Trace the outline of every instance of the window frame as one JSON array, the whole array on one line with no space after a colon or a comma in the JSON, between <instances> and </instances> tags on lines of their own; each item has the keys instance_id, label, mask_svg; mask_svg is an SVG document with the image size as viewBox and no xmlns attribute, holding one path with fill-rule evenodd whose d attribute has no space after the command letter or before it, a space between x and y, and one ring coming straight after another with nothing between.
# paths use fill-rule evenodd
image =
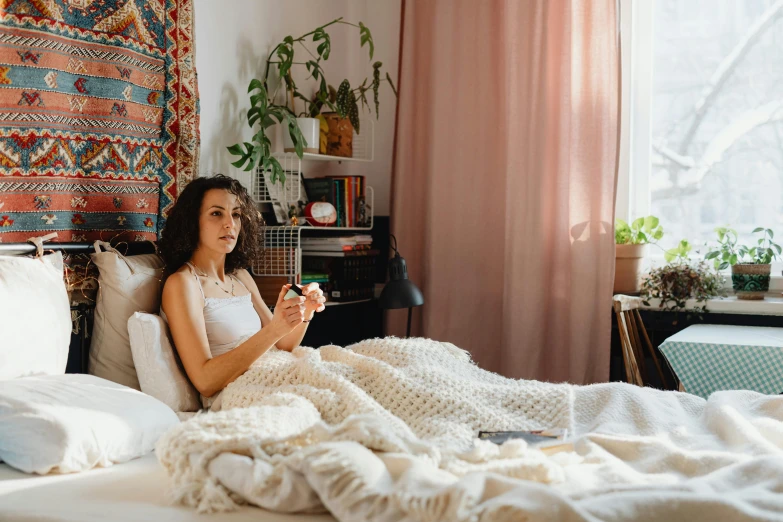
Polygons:
<instances>
[{"instance_id":1,"label":"window frame","mask_svg":"<svg viewBox=\"0 0 783 522\"><path fill-rule=\"evenodd\" d=\"M652 112L654 12L654 2L647 0L619 0L621 60L621 91L620 136L618 156L618 169L615 206L615 217L629 222L633 219L650 214L651 204L650 181L651 167L652 133L651 118ZM783 262L773 262L769 293L779 296L783 290ZM661 265L665 262L663 252L652 247L648 252L646 263ZM731 270L723 270L728 291L731 295Z\"/></svg>"}]
</instances>

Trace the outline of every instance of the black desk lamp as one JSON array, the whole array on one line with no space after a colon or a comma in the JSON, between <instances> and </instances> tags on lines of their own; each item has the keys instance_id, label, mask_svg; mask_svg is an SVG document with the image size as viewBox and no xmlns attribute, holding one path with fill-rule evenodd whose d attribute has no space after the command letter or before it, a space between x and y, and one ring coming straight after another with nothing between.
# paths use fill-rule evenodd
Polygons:
<instances>
[{"instance_id":1,"label":"black desk lamp","mask_svg":"<svg viewBox=\"0 0 783 522\"><path fill-rule=\"evenodd\" d=\"M394 246L395 256L389 260L389 281L383 289L379 299L379 306L383 309L395 309L408 308L408 315L406 337L410 337L412 307L423 305L424 301L422 293L415 284L408 279L406 263L397 250L397 245L396 238L392 235L390 236L394 241Z\"/></svg>"}]
</instances>

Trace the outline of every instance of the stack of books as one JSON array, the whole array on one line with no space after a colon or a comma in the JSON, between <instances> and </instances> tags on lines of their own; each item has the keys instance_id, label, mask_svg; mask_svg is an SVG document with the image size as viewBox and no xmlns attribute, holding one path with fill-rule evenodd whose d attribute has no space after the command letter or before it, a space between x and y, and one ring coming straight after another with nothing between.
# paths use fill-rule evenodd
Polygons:
<instances>
[{"instance_id":1,"label":"stack of books","mask_svg":"<svg viewBox=\"0 0 783 522\"><path fill-rule=\"evenodd\" d=\"M360 252L365 254L372 250L372 236L368 235L352 235L348 236L318 237L302 237L300 242L303 256L324 255L335 257L343 257L346 255L362 255L355 253Z\"/></svg>"},{"instance_id":2,"label":"stack of books","mask_svg":"<svg viewBox=\"0 0 783 522\"><path fill-rule=\"evenodd\" d=\"M352 235L348 236L318 237L301 237L303 283L318 282L329 301L344 302L373 298L377 269L377 258L380 251L372 248L372 235Z\"/></svg>"}]
</instances>

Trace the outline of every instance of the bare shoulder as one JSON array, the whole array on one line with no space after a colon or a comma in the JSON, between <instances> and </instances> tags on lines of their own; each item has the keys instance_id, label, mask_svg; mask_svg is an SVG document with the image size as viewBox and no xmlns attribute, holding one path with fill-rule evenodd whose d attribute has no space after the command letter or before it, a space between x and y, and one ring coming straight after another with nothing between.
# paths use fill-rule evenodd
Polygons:
<instances>
[{"instance_id":1,"label":"bare shoulder","mask_svg":"<svg viewBox=\"0 0 783 522\"><path fill-rule=\"evenodd\" d=\"M195 293L201 295L196 285L200 284L185 267L172 274L166 280L163 289L163 300L165 301L182 297L189 297Z\"/></svg>"},{"instance_id":2,"label":"bare shoulder","mask_svg":"<svg viewBox=\"0 0 783 522\"><path fill-rule=\"evenodd\" d=\"M246 269L237 269L234 274L251 292L255 289L257 289L256 285L254 280L250 274Z\"/></svg>"}]
</instances>

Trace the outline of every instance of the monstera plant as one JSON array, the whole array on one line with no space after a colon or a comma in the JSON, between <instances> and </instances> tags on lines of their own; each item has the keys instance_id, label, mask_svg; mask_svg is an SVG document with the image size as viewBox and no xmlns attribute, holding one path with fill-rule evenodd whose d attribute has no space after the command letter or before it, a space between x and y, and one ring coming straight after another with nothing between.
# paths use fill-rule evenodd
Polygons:
<instances>
[{"instance_id":1,"label":"monstera plant","mask_svg":"<svg viewBox=\"0 0 783 522\"><path fill-rule=\"evenodd\" d=\"M359 30L360 46L368 48L369 58L373 59L375 47L370 29L361 22L354 24L338 18L297 38L287 36L273 48L268 57L263 78L251 80L248 89L251 106L247 113L247 120L250 127L257 130L250 142L239 143L228 147L230 154L240 157L231 165L249 171L258 166L269 172L271 181L285 183L285 173L279 161L273 156L272 145L266 130L275 125L282 124L297 156L301 159L306 147L317 147L317 142L305 138L300 127L301 120L317 118L324 106L328 107L342 118L349 118L356 132L360 132L359 103L369 107L368 94L371 90L377 118L379 110L379 95L381 82L388 82L396 97L397 93L388 72L382 80L382 62L374 61L372 80L366 79L354 88L346 78L331 95L323 65L331 56L331 38L326 28L336 25L343 25ZM307 80L313 79L317 84L314 96L305 96L293 78L292 69L303 66L308 71ZM286 93L285 102L279 105L275 100L281 87ZM299 49L307 53L303 61L297 61ZM314 52L308 47L308 41L317 48ZM303 108L297 112L297 100ZM276 80L272 91L272 79Z\"/></svg>"}]
</instances>

